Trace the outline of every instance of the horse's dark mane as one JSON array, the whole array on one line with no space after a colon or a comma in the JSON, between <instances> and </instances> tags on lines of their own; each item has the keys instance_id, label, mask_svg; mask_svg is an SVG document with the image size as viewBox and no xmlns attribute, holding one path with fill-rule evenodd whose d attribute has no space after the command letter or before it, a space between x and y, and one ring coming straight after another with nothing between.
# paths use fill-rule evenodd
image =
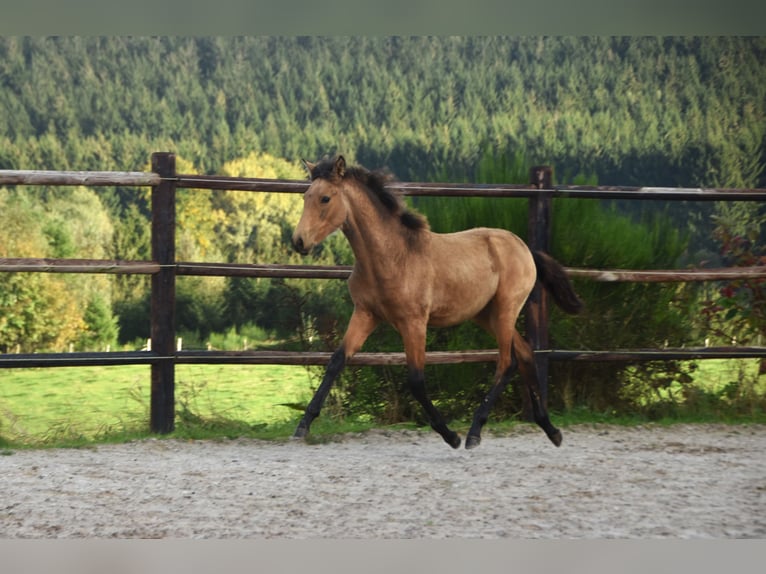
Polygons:
<instances>
[{"instance_id":1,"label":"horse's dark mane","mask_svg":"<svg viewBox=\"0 0 766 574\"><path fill-rule=\"evenodd\" d=\"M385 209L393 215L397 216L404 227L410 230L416 231L428 228L428 223L425 217L421 215L408 210L400 195L386 188L386 184L394 180L393 176L389 171L382 169L371 171L361 166L352 166L345 169L342 177L346 179L350 178L356 180L381 202ZM337 176L336 169L336 159L322 159L311 170L311 180L320 178L331 180Z\"/></svg>"}]
</instances>

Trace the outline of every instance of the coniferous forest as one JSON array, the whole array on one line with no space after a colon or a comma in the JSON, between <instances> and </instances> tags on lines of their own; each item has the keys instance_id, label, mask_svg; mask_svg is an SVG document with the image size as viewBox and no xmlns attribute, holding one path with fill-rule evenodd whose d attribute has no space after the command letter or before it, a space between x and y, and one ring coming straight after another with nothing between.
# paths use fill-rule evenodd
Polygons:
<instances>
[{"instance_id":1,"label":"coniferous forest","mask_svg":"<svg viewBox=\"0 0 766 574\"><path fill-rule=\"evenodd\" d=\"M340 151L364 165L386 164L403 180L423 180L446 174L469 175L484 152L524 151L531 160L555 164L558 173L597 173L600 183L662 185L763 185L766 38L430 38L282 38L140 38L0 38L1 115L0 120L0 167L34 166L55 169L138 169L146 164L149 152L170 147L205 173L215 173L226 162L259 150L291 161Z\"/></svg>"},{"instance_id":2,"label":"coniferous forest","mask_svg":"<svg viewBox=\"0 0 766 574\"><path fill-rule=\"evenodd\" d=\"M542 163L554 165L557 183L585 181L606 185L766 187L766 37L390 37L386 38L260 37L4 37L0 39L0 169L148 171L152 151L175 151L180 172L259 177L304 178L299 161L342 152L350 162L391 169L399 179L414 181L507 181L525 177L525 166ZM763 256L765 208L753 205L660 207L661 217L613 205L561 212L557 223L571 243L553 245L568 266L660 267L695 263L748 264ZM147 337L146 278L0 273L0 352L114 348ZM143 259L149 258L148 191L132 189L0 188L0 257L68 257ZM204 345L213 333L250 332L331 344L348 313L345 286L335 281L307 287L300 282L180 278L178 288L178 328L192 344ZM178 209L178 258L197 261L302 262L285 244L300 209L297 197L181 190ZM709 328L722 338L736 332L762 337L766 313L763 292L736 286L722 295L714 291L639 292L592 291L593 301L608 301L617 325L627 320L616 311L626 296L664 307L626 345L654 345ZM453 225L513 225L513 219L493 224L493 208L425 201L416 205L444 230ZM351 256L341 237L333 237L319 256L319 263L348 263ZM562 327L560 339L590 337L576 324ZM572 244L598 227L602 236L581 249ZM446 216L472 209L473 217ZM620 245L628 237L642 246ZM706 319L692 325L690 315Z\"/></svg>"}]
</instances>

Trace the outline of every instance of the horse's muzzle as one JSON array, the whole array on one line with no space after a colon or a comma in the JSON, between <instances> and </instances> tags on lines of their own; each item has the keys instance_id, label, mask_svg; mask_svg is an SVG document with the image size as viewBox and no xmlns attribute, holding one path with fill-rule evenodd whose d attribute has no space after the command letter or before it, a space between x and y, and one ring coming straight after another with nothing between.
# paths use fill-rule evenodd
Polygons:
<instances>
[{"instance_id":1,"label":"horse's muzzle","mask_svg":"<svg viewBox=\"0 0 766 574\"><path fill-rule=\"evenodd\" d=\"M308 254L309 250L305 246L303 240L300 236L294 236L292 240L293 248L299 253L304 256Z\"/></svg>"}]
</instances>

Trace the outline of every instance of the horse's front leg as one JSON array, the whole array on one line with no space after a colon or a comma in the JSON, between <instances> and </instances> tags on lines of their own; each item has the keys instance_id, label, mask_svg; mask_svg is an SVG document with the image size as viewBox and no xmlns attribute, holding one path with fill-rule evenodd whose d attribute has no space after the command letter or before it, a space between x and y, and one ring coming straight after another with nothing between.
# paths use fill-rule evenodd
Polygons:
<instances>
[{"instance_id":1,"label":"horse's front leg","mask_svg":"<svg viewBox=\"0 0 766 574\"><path fill-rule=\"evenodd\" d=\"M294 438L304 438L309 432L310 427L314 419L317 418L334 382L344 367L347 359L345 347L342 344L333 354L329 362L321 383L311 400L293 435Z\"/></svg>"},{"instance_id":2,"label":"horse's front leg","mask_svg":"<svg viewBox=\"0 0 766 574\"><path fill-rule=\"evenodd\" d=\"M310 426L320 413L322 407L335 381L345 366L346 362L361 348L364 342L376 327L377 321L372 314L355 309L341 345L333 354L329 362L321 383L316 391L294 433L294 438L304 438L309 432Z\"/></svg>"},{"instance_id":3,"label":"horse's front leg","mask_svg":"<svg viewBox=\"0 0 766 574\"><path fill-rule=\"evenodd\" d=\"M420 403L428 418L431 426L449 445L456 449L460 447L461 439L457 433L449 429L442 415L436 408L426 393L424 369L425 365L425 350L426 330L425 323L421 328L410 326L400 330L403 339L408 369L408 381L410 389L416 399Z\"/></svg>"}]
</instances>

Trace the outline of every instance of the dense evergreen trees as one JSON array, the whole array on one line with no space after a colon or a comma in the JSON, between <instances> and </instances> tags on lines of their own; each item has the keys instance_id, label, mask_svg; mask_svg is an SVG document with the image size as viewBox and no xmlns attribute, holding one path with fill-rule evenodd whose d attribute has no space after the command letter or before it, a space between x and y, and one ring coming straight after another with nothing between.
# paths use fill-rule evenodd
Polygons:
<instances>
[{"instance_id":1,"label":"dense evergreen trees","mask_svg":"<svg viewBox=\"0 0 766 574\"><path fill-rule=\"evenodd\" d=\"M532 160L553 163L559 173L595 172L602 183L669 185L763 185L766 38L122 38L1 38L0 48L0 168L136 169L144 165L151 150L172 149L206 172L217 172L225 162L258 150L294 161L340 150L365 165L388 164L402 179L427 179L446 171L469 175L484 151L524 150Z\"/></svg>"}]
</instances>

